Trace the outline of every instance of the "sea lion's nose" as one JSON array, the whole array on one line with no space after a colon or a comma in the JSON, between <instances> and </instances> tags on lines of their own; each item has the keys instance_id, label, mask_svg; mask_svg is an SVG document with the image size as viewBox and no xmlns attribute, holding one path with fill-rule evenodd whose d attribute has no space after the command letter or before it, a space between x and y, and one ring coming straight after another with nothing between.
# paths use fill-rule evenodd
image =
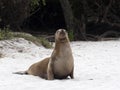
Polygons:
<instances>
[{"instance_id":1,"label":"sea lion's nose","mask_svg":"<svg viewBox=\"0 0 120 90\"><path fill-rule=\"evenodd\" d=\"M62 28L60 33L63 34L65 33L64 28L63 30Z\"/></svg>"}]
</instances>

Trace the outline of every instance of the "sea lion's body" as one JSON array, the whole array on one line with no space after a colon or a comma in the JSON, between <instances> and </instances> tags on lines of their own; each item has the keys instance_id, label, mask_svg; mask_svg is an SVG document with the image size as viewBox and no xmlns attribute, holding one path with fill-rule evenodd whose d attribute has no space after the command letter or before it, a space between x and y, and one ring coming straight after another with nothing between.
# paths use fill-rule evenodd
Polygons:
<instances>
[{"instance_id":1,"label":"sea lion's body","mask_svg":"<svg viewBox=\"0 0 120 90\"><path fill-rule=\"evenodd\" d=\"M51 58L45 58L45 59L36 63L35 63L29 67L30 68L26 71L27 73L28 74L42 77L43 78L47 79L47 72L46 72L48 67L49 59Z\"/></svg>"},{"instance_id":2,"label":"sea lion's body","mask_svg":"<svg viewBox=\"0 0 120 90\"><path fill-rule=\"evenodd\" d=\"M50 80L55 79L64 79L68 77L69 75L72 78L74 78L73 74L74 68L74 62L71 49L67 33L64 29L60 29L56 31L55 36L55 47L53 51L51 56L47 58L45 58L45 59L30 66L30 67L25 73L32 75L39 76L46 79Z\"/></svg>"}]
</instances>

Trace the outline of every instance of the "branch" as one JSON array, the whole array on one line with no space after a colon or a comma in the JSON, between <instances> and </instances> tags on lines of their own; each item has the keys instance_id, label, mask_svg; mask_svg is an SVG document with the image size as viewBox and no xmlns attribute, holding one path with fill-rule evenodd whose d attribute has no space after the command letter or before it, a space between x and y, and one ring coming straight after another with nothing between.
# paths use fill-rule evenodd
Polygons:
<instances>
[{"instance_id":1,"label":"branch","mask_svg":"<svg viewBox=\"0 0 120 90\"><path fill-rule=\"evenodd\" d=\"M115 37L118 37L120 33L119 33L116 31L108 31L99 36L99 40L101 40L101 38L104 38L109 35L115 35Z\"/></svg>"},{"instance_id":2,"label":"branch","mask_svg":"<svg viewBox=\"0 0 120 90\"><path fill-rule=\"evenodd\" d=\"M30 17L40 10L40 7L38 8L27 17Z\"/></svg>"},{"instance_id":3,"label":"branch","mask_svg":"<svg viewBox=\"0 0 120 90\"><path fill-rule=\"evenodd\" d=\"M102 22L107 21L107 15L109 11L109 10L111 7L113 0L109 0L111 1L109 2L108 7L107 5L103 15Z\"/></svg>"}]
</instances>

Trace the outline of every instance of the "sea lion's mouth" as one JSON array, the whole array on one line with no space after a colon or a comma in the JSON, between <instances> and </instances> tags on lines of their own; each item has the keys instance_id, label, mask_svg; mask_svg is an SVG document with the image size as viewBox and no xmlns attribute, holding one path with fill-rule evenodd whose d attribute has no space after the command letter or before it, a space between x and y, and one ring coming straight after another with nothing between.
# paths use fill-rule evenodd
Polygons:
<instances>
[{"instance_id":1,"label":"sea lion's mouth","mask_svg":"<svg viewBox=\"0 0 120 90\"><path fill-rule=\"evenodd\" d=\"M65 42L66 41L66 37L62 38L59 38L60 43L61 42Z\"/></svg>"},{"instance_id":2,"label":"sea lion's mouth","mask_svg":"<svg viewBox=\"0 0 120 90\"><path fill-rule=\"evenodd\" d=\"M60 38L60 40L66 40L66 38Z\"/></svg>"},{"instance_id":3,"label":"sea lion's mouth","mask_svg":"<svg viewBox=\"0 0 120 90\"><path fill-rule=\"evenodd\" d=\"M66 33L64 32L60 32L59 36L60 40L62 40L66 39Z\"/></svg>"}]
</instances>

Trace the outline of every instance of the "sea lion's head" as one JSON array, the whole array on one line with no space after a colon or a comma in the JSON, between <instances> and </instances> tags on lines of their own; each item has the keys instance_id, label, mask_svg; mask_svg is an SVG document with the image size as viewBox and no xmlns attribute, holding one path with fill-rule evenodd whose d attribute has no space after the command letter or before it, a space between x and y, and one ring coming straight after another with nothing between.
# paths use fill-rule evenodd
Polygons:
<instances>
[{"instance_id":1,"label":"sea lion's head","mask_svg":"<svg viewBox=\"0 0 120 90\"><path fill-rule=\"evenodd\" d=\"M68 38L68 34L65 29L58 29L55 34L55 40L61 42L65 42L69 40Z\"/></svg>"}]
</instances>

